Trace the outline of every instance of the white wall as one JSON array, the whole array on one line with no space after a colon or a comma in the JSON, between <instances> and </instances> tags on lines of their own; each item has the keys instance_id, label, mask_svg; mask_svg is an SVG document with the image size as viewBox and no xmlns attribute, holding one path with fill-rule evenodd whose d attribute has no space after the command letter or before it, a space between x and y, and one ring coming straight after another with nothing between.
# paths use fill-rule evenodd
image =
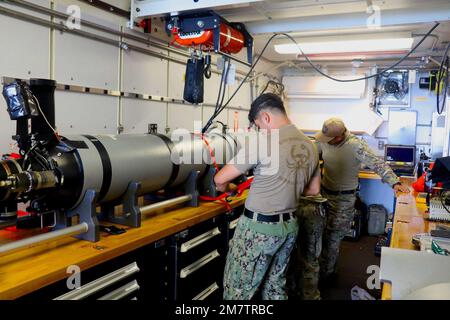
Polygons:
<instances>
[{"instance_id":1,"label":"white wall","mask_svg":"<svg viewBox=\"0 0 450 320\"><path fill-rule=\"evenodd\" d=\"M334 98L291 98L288 103L290 116L293 122L306 131L313 131L320 130L324 121L331 117L338 117L343 119L350 131L358 131L367 132L370 134L374 132L382 122L382 118L374 113L369 106L371 99L374 81L369 80L366 85L366 89L361 98L338 99ZM349 77L346 75L337 75L338 78ZM359 92L360 87L354 89ZM288 82L285 77L282 81ZM293 91L294 87L289 90ZM352 77L358 77L357 75Z\"/></svg>"},{"instance_id":2,"label":"white wall","mask_svg":"<svg viewBox=\"0 0 450 320\"><path fill-rule=\"evenodd\" d=\"M185 73L185 65L130 50L123 50L116 46L58 31L51 32L49 28L0 15L0 37L7 40L1 42L0 76L23 78L37 77L55 79L58 83L145 94L182 99ZM193 130L193 120L206 121L212 113L213 109L207 106L182 105L173 103L140 100L131 98L57 91L56 96L56 123L60 134L75 133L106 134L117 133L119 124L123 126L125 133L139 133L146 132L149 123L157 123L159 133L181 127ZM77 4L81 9L81 18L118 30L126 30L127 19L106 12L79 1L59 0L54 3L54 8L64 13L68 5ZM250 84L246 83L229 105L241 110L227 109L217 119L233 126L236 111L239 127L248 127L247 112L251 104ZM9 120L3 98L0 98L0 154L14 151L11 144L11 137L15 131L15 124ZM220 76L214 73L212 78L205 81L205 103L215 103L218 92ZM119 41L119 37L82 26L81 30ZM49 20L47 16L24 10L19 7L0 3L4 6ZM168 51L140 44L124 39L123 41L168 55ZM47 0L31 0L29 1L50 8L51 3ZM114 1L116 6L127 7L129 0ZM158 24L159 29L154 35L164 39L165 34ZM238 85L233 85L227 91L226 100ZM262 63L256 70L261 70L268 67L268 63ZM171 56L187 61L186 57L171 53ZM248 71L247 67L237 64L239 70ZM55 19L57 23L62 21Z\"/></svg>"},{"instance_id":3,"label":"white wall","mask_svg":"<svg viewBox=\"0 0 450 320\"><path fill-rule=\"evenodd\" d=\"M389 108L381 109L382 115L377 115L370 109L369 105L372 100L372 92L374 85L374 80L369 80L364 98L360 99L289 99L290 117L298 126L306 131L320 130L322 122L330 117L335 116L342 118L345 122L350 130L355 131L363 131L367 133L363 135L364 138L378 155L384 155L384 146L387 142L388 135L389 115ZM404 110L417 111L416 143L418 150L423 150L428 153L431 146L431 130L432 114L435 110L436 96L434 92L419 88L419 77L423 77L428 76L428 73L417 73L416 83L411 86L411 107ZM292 73L287 72L287 75L292 76ZM397 108L394 110L401 110Z\"/></svg>"},{"instance_id":4,"label":"white wall","mask_svg":"<svg viewBox=\"0 0 450 320\"><path fill-rule=\"evenodd\" d=\"M47 28L27 23L19 23L18 20L1 15L0 18L0 38L3 39L0 43L1 58L0 61L0 76L13 76L21 78L38 77L48 77L50 70L50 43L49 32ZM0 155L14 149L11 137L15 132L15 123L9 119L6 109L6 105L2 95L0 98ZM44 6L49 6L48 1L40 0L35 3ZM30 11L20 9L19 11L30 14ZM3 5L9 8L18 8L10 5ZM42 15L36 15L40 18L47 18ZM37 37L41 41L34 41Z\"/></svg>"}]
</instances>

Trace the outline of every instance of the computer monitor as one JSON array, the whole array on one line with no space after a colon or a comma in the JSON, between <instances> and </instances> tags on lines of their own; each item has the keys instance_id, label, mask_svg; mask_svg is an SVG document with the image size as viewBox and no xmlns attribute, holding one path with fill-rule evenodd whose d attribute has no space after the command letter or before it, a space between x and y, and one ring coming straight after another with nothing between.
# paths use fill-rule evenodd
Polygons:
<instances>
[{"instance_id":1,"label":"computer monitor","mask_svg":"<svg viewBox=\"0 0 450 320\"><path fill-rule=\"evenodd\" d=\"M433 183L442 182L444 183L444 187L448 189L450 182L450 157L437 158L431 171L430 179L431 178L433 182Z\"/></svg>"},{"instance_id":2,"label":"computer monitor","mask_svg":"<svg viewBox=\"0 0 450 320\"><path fill-rule=\"evenodd\" d=\"M388 164L392 165L409 166L414 166L415 164L416 150L416 146L394 145L386 145L385 150L385 160Z\"/></svg>"}]
</instances>

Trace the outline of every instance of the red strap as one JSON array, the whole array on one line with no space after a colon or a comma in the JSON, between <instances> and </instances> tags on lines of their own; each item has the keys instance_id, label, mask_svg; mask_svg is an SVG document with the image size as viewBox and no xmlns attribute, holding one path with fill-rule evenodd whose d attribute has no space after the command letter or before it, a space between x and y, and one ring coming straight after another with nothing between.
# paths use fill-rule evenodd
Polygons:
<instances>
[{"instance_id":1,"label":"red strap","mask_svg":"<svg viewBox=\"0 0 450 320\"><path fill-rule=\"evenodd\" d=\"M237 195L238 197L242 195L242 194L245 190L250 188L250 184L251 185L253 181L253 177L251 178L250 178L245 181L237 186Z\"/></svg>"},{"instance_id":2,"label":"red strap","mask_svg":"<svg viewBox=\"0 0 450 320\"><path fill-rule=\"evenodd\" d=\"M199 196L200 199L206 201L219 201L226 206L227 210L231 210L232 208L228 202L227 197L231 195L227 193L224 193L217 197L201 196ZM196 134L196 135L201 137L202 140L208 148L211 158L212 161L216 171L218 173L219 169L214 153L214 151L203 134ZM237 192L236 197L240 197L245 190L248 189L253 181L253 178L251 178L237 186Z\"/></svg>"},{"instance_id":3,"label":"red strap","mask_svg":"<svg viewBox=\"0 0 450 320\"><path fill-rule=\"evenodd\" d=\"M211 159L216 170L217 173L219 171L219 167L218 167L216 159L214 153L214 151L207 140L203 134L196 134L196 135L200 136L203 142L204 142L208 149L211 157Z\"/></svg>"},{"instance_id":4,"label":"red strap","mask_svg":"<svg viewBox=\"0 0 450 320\"><path fill-rule=\"evenodd\" d=\"M16 153L11 153L9 157L11 159L20 159L22 158L20 154Z\"/></svg>"},{"instance_id":5,"label":"red strap","mask_svg":"<svg viewBox=\"0 0 450 320\"><path fill-rule=\"evenodd\" d=\"M199 196L200 201L201 200L208 201L220 201L227 209L229 212L232 208L231 206L228 202L227 200L228 194L226 193L224 193L217 197L203 196Z\"/></svg>"},{"instance_id":6,"label":"red strap","mask_svg":"<svg viewBox=\"0 0 450 320\"><path fill-rule=\"evenodd\" d=\"M228 202L227 198L232 195L227 193L224 193L217 197L201 196L199 196L200 199L206 201L219 201L225 205L227 209L227 210L231 210L232 208ZM237 193L233 196L239 197L242 195L245 190L250 188L250 186L253 181L253 177L236 186L237 187Z\"/></svg>"}]
</instances>

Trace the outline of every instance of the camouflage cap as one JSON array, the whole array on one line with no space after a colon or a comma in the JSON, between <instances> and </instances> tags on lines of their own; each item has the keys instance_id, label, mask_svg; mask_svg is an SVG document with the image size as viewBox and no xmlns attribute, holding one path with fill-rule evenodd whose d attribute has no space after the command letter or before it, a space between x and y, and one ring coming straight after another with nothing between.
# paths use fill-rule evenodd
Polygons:
<instances>
[{"instance_id":1,"label":"camouflage cap","mask_svg":"<svg viewBox=\"0 0 450 320\"><path fill-rule=\"evenodd\" d=\"M327 143L329 142L336 137L340 136L345 133L346 129L344 122L341 119L337 118L330 118L324 122L321 133L320 131L315 135L315 139L320 142Z\"/></svg>"}]
</instances>

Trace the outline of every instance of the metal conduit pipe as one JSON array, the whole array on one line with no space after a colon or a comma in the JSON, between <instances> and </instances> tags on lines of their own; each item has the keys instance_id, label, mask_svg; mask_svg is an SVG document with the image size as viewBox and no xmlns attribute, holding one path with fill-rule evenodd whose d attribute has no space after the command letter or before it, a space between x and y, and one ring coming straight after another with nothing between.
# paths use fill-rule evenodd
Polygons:
<instances>
[{"instance_id":1,"label":"metal conduit pipe","mask_svg":"<svg viewBox=\"0 0 450 320\"><path fill-rule=\"evenodd\" d=\"M41 244L59 239L64 237L76 235L87 232L88 230L88 224L84 222L73 226L64 228L60 230L48 232L40 235L16 241L0 246L0 256L12 253L20 250L25 249L37 244ZM192 195L186 195L141 207L140 209L142 216L158 210L174 206L192 200Z\"/></svg>"},{"instance_id":2,"label":"metal conduit pipe","mask_svg":"<svg viewBox=\"0 0 450 320\"><path fill-rule=\"evenodd\" d=\"M102 31L113 35L118 36L138 42L145 45L150 45L163 50L182 55L186 57L190 57L189 53L183 50L174 48L164 44L156 42L162 40L148 36L147 38L115 30L89 21L81 19L80 20L81 25ZM28 2L21 0L5 0L5 2L36 11L54 17L62 19L70 18L70 16L64 13ZM166 55L160 54L159 58L166 59L178 63L185 64L185 61L172 58ZM136 47L142 50L146 50L127 43L127 48L133 48L133 50L138 51ZM149 51L152 53L148 53L144 51L139 51L142 53L153 55L154 51ZM237 70L238 74L244 75L247 73ZM220 72L212 70L213 73L220 74ZM212 63L212 65L217 67L217 64ZM67 28L63 30L69 32ZM149 40L152 38L155 40Z\"/></svg>"},{"instance_id":3,"label":"metal conduit pipe","mask_svg":"<svg viewBox=\"0 0 450 320\"><path fill-rule=\"evenodd\" d=\"M191 200L192 200L192 195L185 195L183 196L178 197L171 199L165 200L157 203L141 207L140 210L141 214L144 215L151 213L160 209L164 209L179 204L187 202Z\"/></svg>"},{"instance_id":4,"label":"metal conduit pipe","mask_svg":"<svg viewBox=\"0 0 450 320\"><path fill-rule=\"evenodd\" d=\"M80 23L81 25L109 33L117 36L121 36L125 38L139 42L147 45L151 45L159 48L177 53L188 56L188 54L184 51L173 48L169 48L162 44L150 40L151 36L148 36L148 38L126 33L109 28L102 25L91 22L86 20L80 19ZM29 2L21 0L4 0L4 2L16 5L24 8L33 10L37 12L61 19L67 19L71 17L67 14Z\"/></svg>"},{"instance_id":5,"label":"metal conduit pipe","mask_svg":"<svg viewBox=\"0 0 450 320\"><path fill-rule=\"evenodd\" d=\"M37 244L41 244L59 239L64 237L76 235L87 232L88 230L88 224L84 222L73 226L64 228L60 230L48 232L40 235L16 241L0 246L0 256L12 253L20 250L25 249ZM141 214L145 215L161 209L163 209L192 200L192 195L185 195L146 206L140 207Z\"/></svg>"},{"instance_id":6,"label":"metal conduit pipe","mask_svg":"<svg viewBox=\"0 0 450 320\"><path fill-rule=\"evenodd\" d=\"M37 244L40 244L58 239L69 236L76 235L87 232L88 230L88 224L84 222L79 224L62 229L55 231L48 232L40 235L16 241L0 246L0 256L14 252L20 250L25 249Z\"/></svg>"},{"instance_id":7,"label":"metal conduit pipe","mask_svg":"<svg viewBox=\"0 0 450 320\"><path fill-rule=\"evenodd\" d=\"M25 21L30 22L41 25L47 27L54 28L61 31L78 35L87 38L108 44L118 47L123 47L125 46L130 49L156 57L172 61L181 64L185 64L185 61L180 60L154 51L142 48L111 39L87 32L75 29L70 29L63 25L22 13L0 6L0 13L5 15Z\"/></svg>"},{"instance_id":8,"label":"metal conduit pipe","mask_svg":"<svg viewBox=\"0 0 450 320\"><path fill-rule=\"evenodd\" d=\"M429 50L432 52L433 52L439 40L439 36L434 34L431 34L428 36L434 38L433 44ZM412 33L412 37L422 37L426 35L427 34L416 33Z\"/></svg>"}]
</instances>

